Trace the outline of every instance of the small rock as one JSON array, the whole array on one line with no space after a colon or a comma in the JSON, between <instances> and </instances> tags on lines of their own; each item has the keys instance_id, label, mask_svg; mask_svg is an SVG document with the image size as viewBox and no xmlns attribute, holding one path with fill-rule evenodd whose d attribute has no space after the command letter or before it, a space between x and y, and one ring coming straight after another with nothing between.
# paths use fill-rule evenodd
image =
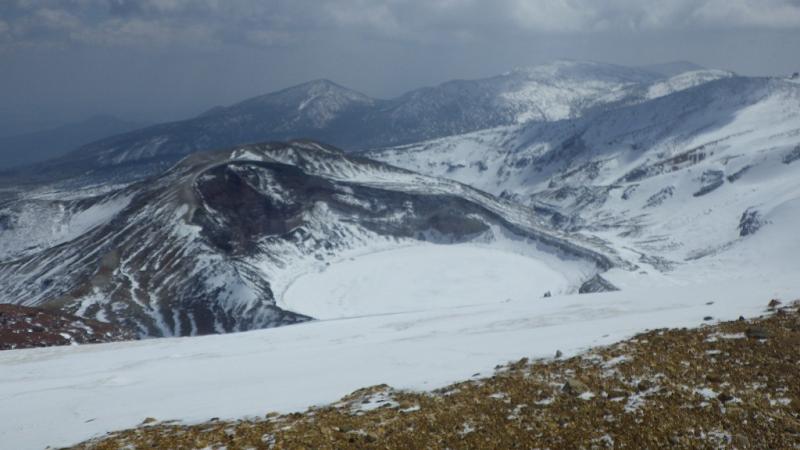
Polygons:
<instances>
[{"instance_id":1,"label":"small rock","mask_svg":"<svg viewBox=\"0 0 800 450\"><path fill-rule=\"evenodd\" d=\"M745 334L748 338L759 339L769 339L769 333L767 329L760 327L748 327L745 332Z\"/></svg>"},{"instance_id":2,"label":"small rock","mask_svg":"<svg viewBox=\"0 0 800 450\"><path fill-rule=\"evenodd\" d=\"M555 354L555 358L559 358L563 356L563 353L559 350L557 350Z\"/></svg>"},{"instance_id":3,"label":"small rock","mask_svg":"<svg viewBox=\"0 0 800 450\"><path fill-rule=\"evenodd\" d=\"M710 302L706 302L706 305L712 305L715 303L712 301L708 301Z\"/></svg>"},{"instance_id":4,"label":"small rock","mask_svg":"<svg viewBox=\"0 0 800 450\"><path fill-rule=\"evenodd\" d=\"M743 318L745 317L740 315L738 319L738 321L744 321L747 319Z\"/></svg>"},{"instance_id":5,"label":"small rock","mask_svg":"<svg viewBox=\"0 0 800 450\"><path fill-rule=\"evenodd\" d=\"M562 389L565 392L576 396L588 391L589 387L581 381L577 379L572 378L567 380Z\"/></svg>"},{"instance_id":6,"label":"small rock","mask_svg":"<svg viewBox=\"0 0 800 450\"><path fill-rule=\"evenodd\" d=\"M735 406L730 406L726 408L726 413L729 415L734 416L738 416L742 414L742 408Z\"/></svg>"},{"instance_id":7,"label":"small rock","mask_svg":"<svg viewBox=\"0 0 800 450\"><path fill-rule=\"evenodd\" d=\"M142 424L148 424L153 423L157 421L158 420L152 417L146 417L142 422Z\"/></svg>"},{"instance_id":8,"label":"small rock","mask_svg":"<svg viewBox=\"0 0 800 450\"><path fill-rule=\"evenodd\" d=\"M705 321L709 321L713 320L713 317L711 316L706 316L702 319Z\"/></svg>"},{"instance_id":9,"label":"small rock","mask_svg":"<svg viewBox=\"0 0 800 450\"><path fill-rule=\"evenodd\" d=\"M769 309L773 309L782 304L782 302L776 299L772 299L768 304Z\"/></svg>"},{"instance_id":10,"label":"small rock","mask_svg":"<svg viewBox=\"0 0 800 450\"><path fill-rule=\"evenodd\" d=\"M706 376L706 380L709 382L714 383L721 383L722 381L721 377L718 375L713 374L709 374Z\"/></svg>"},{"instance_id":11,"label":"small rock","mask_svg":"<svg viewBox=\"0 0 800 450\"><path fill-rule=\"evenodd\" d=\"M741 450L747 449L751 448L750 442L748 438L741 434L737 434L733 436L732 441L734 448Z\"/></svg>"},{"instance_id":12,"label":"small rock","mask_svg":"<svg viewBox=\"0 0 800 450\"><path fill-rule=\"evenodd\" d=\"M612 399L617 398L627 398L629 394L625 391L621 390L610 390L608 393L608 398Z\"/></svg>"},{"instance_id":13,"label":"small rock","mask_svg":"<svg viewBox=\"0 0 800 450\"><path fill-rule=\"evenodd\" d=\"M654 386L653 385L650 381L646 380L641 380L637 385L637 391L640 392L646 391L652 388Z\"/></svg>"},{"instance_id":14,"label":"small rock","mask_svg":"<svg viewBox=\"0 0 800 450\"><path fill-rule=\"evenodd\" d=\"M718 400L723 403L726 403L732 400L733 400L733 396L725 392L721 392L717 397Z\"/></svg>"}]
</instances>

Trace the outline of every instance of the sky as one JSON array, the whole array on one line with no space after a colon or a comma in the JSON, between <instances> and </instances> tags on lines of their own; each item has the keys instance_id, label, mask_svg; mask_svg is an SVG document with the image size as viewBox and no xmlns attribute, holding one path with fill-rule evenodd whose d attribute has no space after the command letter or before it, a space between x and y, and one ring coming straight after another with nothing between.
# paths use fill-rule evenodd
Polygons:
<instances>
[{"instance_id":1,"label":"sky","mask_svg":"<svg viewBox=\"0 0 800 450\"><path fill-rule=\"evenodd\" d=\"M418 87L437 84L455 78L479 78L558 59L588 60L635 66L683 59L708 67L727 69L746 75L778 75L800 70L800 0L182 0L0 0L0 135L10 135L78 121L95 114L109 114L144 124L190 117L211 108L322 77L378 98L389 98Z\"/></svg>"}]
</instances>

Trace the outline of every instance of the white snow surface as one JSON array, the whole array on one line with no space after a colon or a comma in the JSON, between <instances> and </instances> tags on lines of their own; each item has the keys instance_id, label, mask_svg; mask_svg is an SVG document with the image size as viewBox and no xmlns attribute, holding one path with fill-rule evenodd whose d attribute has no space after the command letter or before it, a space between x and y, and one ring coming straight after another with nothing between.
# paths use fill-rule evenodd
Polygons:
<instances>
[{"instance_id":1,"label":"white snow surface","mask_svg":"<svg viewBox=\"0 0 800 450\"><path fill-rule=\"evenodd\" d=\"M112 430L135 426L147 417L198 422L214 417L233 418L302 410L311 405L330 403L359 388L388 382L394 388L429 390L468 378L475 372L490 376L495 365L523 357L548 358L559 350L570 356L593 346L610 344L645 329L701 325L708 314L721 321L761 314L769 298L793 299L800 296L800 288L791 273L679 286L656 282L646 275L620 292L505 301L488 300L481 305L432 308L421 311L327 320L249 332L186 338L166 338L132 342L0 352L0 411L0 440L5 448L23 450L71 444Z\"/></svg>"},{"instance_id":2,"label":"white snow surface","mask_svg":"<svg viewBox=\"0 0 800 450\"><path fill-rule=\"evenodd\" d=\"M291 284L278 304L282 308L320 319L328 319L377 314L414 311L444 307L453 307L509 300L534 300L542 297L545 292L560 293L568 291L571 285L564 272L568 266L562 262L557 270L538 259L497 249L490 245L482 246L470 244L445 245L425 244L378 252L340 262L320 270L300 276Z\"/></svg>"}]
</instances>

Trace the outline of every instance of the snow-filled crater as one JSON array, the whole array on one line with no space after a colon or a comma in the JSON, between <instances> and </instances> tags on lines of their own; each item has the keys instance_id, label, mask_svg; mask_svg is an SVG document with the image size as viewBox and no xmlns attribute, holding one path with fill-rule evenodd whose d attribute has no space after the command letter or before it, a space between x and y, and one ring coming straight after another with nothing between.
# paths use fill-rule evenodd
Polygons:
<instances>
[{"instance_id":1,"label":"snow-filled crater","mask_svg":"<svg viewBox=\"0 0 800 450\"><path fill-rule=\"evenodd\" d=\"M333 263L318 271L304 274L295 279L284 292L280 302L281 307L319 319L327 319L415 311L518 300L540 301L546 292L554 294L570 291L571 277L564 267L554 267L544 260L487 246L472 244L445 245L423 244L371 253Z\"/></svg>"}]
</instances>

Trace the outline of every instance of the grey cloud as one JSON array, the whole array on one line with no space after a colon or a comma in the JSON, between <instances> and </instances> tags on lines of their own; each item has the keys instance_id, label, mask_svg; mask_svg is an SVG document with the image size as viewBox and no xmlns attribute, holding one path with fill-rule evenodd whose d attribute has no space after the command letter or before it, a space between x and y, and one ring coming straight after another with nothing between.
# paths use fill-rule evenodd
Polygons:
<instances>
[{"instance_id":1,"label":"grey cloud","mask_svg":"<svg viewBox=\"0 0 800 450\"><path fill-rule=\"evenodd\" d=\"M241 44L262 46L283 45L304 40L312 33L324 33L333 30L404 42L461 42L490 37L498 33L585 33L627 30L674 30L703 28L732 29L739 27L772 28L800 27L800 6L796 0L495 0L390 0L382 2L363 0L312 1L308 0L235 0L15 0L0 11L20 25L13 35L20 43L73 43L97 45L142 45Z\"/></svg>"}]
</instances>

